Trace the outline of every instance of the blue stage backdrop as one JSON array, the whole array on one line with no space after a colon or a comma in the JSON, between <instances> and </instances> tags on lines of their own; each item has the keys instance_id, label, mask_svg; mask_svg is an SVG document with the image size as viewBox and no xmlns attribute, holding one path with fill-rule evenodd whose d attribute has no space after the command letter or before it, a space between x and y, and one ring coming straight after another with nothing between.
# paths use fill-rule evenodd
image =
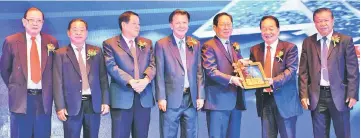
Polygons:
<instances>
[{"instance_id":1,"label":"blue stage backdrop","mask_svg":"<svg viewBox=\"0 0 361 138\"><path fill-rule=\"evenodd\" d=\"M334 12L335 18L335 30L343 33L352 36L355 44L360 44L360 0L334 0L330 1L302 0L235 0L233 1L203 1L199 2L191 1L166 1L128 2L124 1L118 2L74 2L0 2L0 41L3 42L5 37L16 32L24 31L21 20L26 9L33 6L40 8L45 13L45 23L42 31L51 34L57 38L61 46L66 46L69 42L66 32L67 26L69 21L74 18L83 18L88 22L89 28L89 34L87 43L101 47L102 41L120 33L117 20L119 15L125 11L130 10L137 12L140 16L141 26L141 36L149 38L154 42L161 38L170 34L168 19L170 12L178 8L189 11L191 15L189 34L194 36L203 42L215 35L212 29L212 17L219 12L227 12L233 15L234 23L234 33L232 37L235 37L241 45L241 50L244 57L248 57L250 47L262 41L260 36L259 23L262 16L267 15L274 15L279 19L281 27L281 32L280 39L296 43L300 51L303 39L308 36L316 32L312 19L312 13L316 8L325 7L331 8ZM248 138L261 138L261 124L256 112L254 91L245 91L246 95L247 110L243 112L241 131L241 137ZM8 105L8 91L1 78L0 81L0 137L9 137L10 127ZM310 111L306 111L297 119L297 137L302 138L308 138L312 137L312 129ZM351 112L351 124L352 138L360 138L360 106L358 102ZM149 138L159 138L159 110L156 106L152 108L151 119L149 134ZM111 125L110 114L102 117L99 138L110 138ZM52 123L52 137L57 138L63 137L62 123L57 118L55 112L53 112ZM204 111L199 113L199 137L204 138L208 137ZM331 126L331 137L335 138L334 131Z\"/></svg>"}]
</instances>

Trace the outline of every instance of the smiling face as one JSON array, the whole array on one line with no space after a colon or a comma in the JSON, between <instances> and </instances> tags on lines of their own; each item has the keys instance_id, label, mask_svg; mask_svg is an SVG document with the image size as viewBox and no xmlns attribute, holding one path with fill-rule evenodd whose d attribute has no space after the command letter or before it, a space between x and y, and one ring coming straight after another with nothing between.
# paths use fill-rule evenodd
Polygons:
<instances>
[{"instance_id":1,"label":"smiling face","mask_svg":"<svg viewBox=\"0 0 361 138\"><path fill-rule=\"evenodd\" d=\"M85 41L87 37L88 32L87 29L87 28L85 23L81 21L76 21L72 23L69 30L67 32L69 39L70 37L71 43L72 43L77 46L83 46L84 43L85 45Z\"/></svg>"},{"instance_id":2,"label":"smiling face","mask_svg":"<svg viewBox=\"0 0 361 138\"><path fill-rule=\"evenodd\" d=\"M171 29L173 30L173 34L180 39L184 38L188 30L189 21L187 15L177 14L175 14L172 19L172 22L170 24Z\"/></svg>"},{"instance_id":3,"label":"smiling face","mask_svg":"<svg viewBox=\"0 0 361 138\"><path fill-rule=\"evenodd\" d=\"M22 19L22 23L25 29L25 30L29 35L34 36L38 35L40 32L42 28L44 22L43 17L43 13L38 10L29 10L26 15L26 17Z\"/></svg>"},{"instance_id":4,"label":"smiling face","mask_svg":"<svg viewBox=\"0 0 361 138\"><path fill-rule=\"evenodd\" d=\"M140 29L140 24L139 17L135 15L131 15L129 19L128 23L124 22L121 23L122 27L122 32L124 36L128 38L128 39L137 37L139 35Z\"/></svg>"},{"instance_id":5,"label":"smiling face","mask_svg":"<svg viewBox=\"0 0 361 138\"><path fill-rule=\"evenodd\" d=\"M213 25L213 29L218 37L224 39L229 39L229 38L231 35L233 30L233 26L232 21L230 17L226 15L223 15L218 18L218 23L217 25Z\"/></svg>"},{"instance_id":6,"label":"smiling face","mask_svg":"<svg viewBox=\"0 0 361 138\"><path fill-rule=\"evenodd\" d=\"M261 34L262 38L266 43L266 44L270 45L271 44L277 40L280 33L279 29L276 24L276 22L272 19L268 18L264 20L263 20L261 24Z\"/></svg>"},{"instance_id":7,"label":"smiling face","mask_svg":"<svg viewBox=\"0 0 361 138\"><path fill-rule=\"evenodd\" d=\"M327 11L322 11L320 12L315 14L314 19L315 26L317 30L322 36L326 36L332 32L334 24L334 20L332 16L331 12Z\"/></svg>"}]
</instances>

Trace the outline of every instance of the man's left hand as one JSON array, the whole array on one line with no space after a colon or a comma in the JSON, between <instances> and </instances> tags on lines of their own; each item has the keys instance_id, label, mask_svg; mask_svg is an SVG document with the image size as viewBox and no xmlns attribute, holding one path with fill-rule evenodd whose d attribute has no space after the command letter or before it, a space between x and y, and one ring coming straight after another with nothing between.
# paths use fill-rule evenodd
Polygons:
<instances>
[{"instance_id":1,"label":"man's left hand","mask_svg":"<svg viewBox=\"0 0 361 138\"><path fill-rule=\"evenodd\" d=\"M346 103L348 103L348 107L351 108L356 104L357 100L353 98L350 98L350 97L346 99Z\"/></svg>"},{"instance_id":2,"label":"man's left hand","mask_svg":"<svg viewBox=\"0 0 361 138\"><path fill-rule=\"evenodd\" d=\"M101 107L101 115L107 115L105 114L109 113L109 109L110 111L109 106L110 105L104 104L102 104Z\"/></svg>"}]
</instances>

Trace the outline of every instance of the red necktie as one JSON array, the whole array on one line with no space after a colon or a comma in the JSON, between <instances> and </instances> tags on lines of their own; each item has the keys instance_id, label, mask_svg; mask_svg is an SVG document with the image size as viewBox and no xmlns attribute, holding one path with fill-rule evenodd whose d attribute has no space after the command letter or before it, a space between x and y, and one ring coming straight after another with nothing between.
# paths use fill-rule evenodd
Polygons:
<instances>
[{"instance_id":1,"label":"red necktie","mask_svg":"<svg viewBox=\"0 0 361 138\"><path fill-rule=\"evenodd\" d=\"M267 50L266 57L264 64L264 69L266 77L267 78L271 78L271 49L270 51L271 47L269 46L267 46ZM270 88L266 88L264 89L268 92L271 92L272 89Z\"/></svg>"},{"instance_id":2,"label":"red necktie","mask_svg":"<svg viewBox=\"0 0 361 138\"><path fill-rule=\"evenodd\" d=\"M37 48L37 45L35 41L35 37L31 37L32 43L30 53L30 58L31 74L31 79L34 83L38 83L41 79L41 72L39 56Z\"/></svg>"}]
</instances>

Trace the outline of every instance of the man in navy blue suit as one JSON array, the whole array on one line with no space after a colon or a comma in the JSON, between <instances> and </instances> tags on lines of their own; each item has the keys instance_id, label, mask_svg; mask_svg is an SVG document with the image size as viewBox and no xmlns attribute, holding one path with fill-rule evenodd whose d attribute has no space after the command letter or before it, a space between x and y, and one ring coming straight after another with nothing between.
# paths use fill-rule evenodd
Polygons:
<instances>
[{"instance_id":1,"label":"man in navy blue suit","mask_svg":"<svg viewBox=\"0 0 361 138\"><path fill-rule=\"evenodd\" d=\"M298 54L297 46L291 43L279 40L278 37L280 33L279 27L279 22L277 18L273 16L265 16L260 20L261 37L265 41L250 48L250 60L254 62L260 62L264 68L266 78L272 87L270 88L264 88L256 89L256 100L258 117L261 117L262 131L262 138L277 138L278 132L280 133L281 138L292 138L296 137L296 126L297 116L302 113L302 108L300 104L297 87L296 78L296 73L298 65Z\"/></svg>"},{"instance_id":2,"label":"man in navy blue suit","mask_svg":"<svg viewBox=\"0 0 361 138\"><path fill-rule=\"evenodd\" d=\"M177 9L170 14L169 19L170 26L173 31L172 34L161 39L155 44L155 49L157 73L156 78L156 99L158 100L158 104L160 111L160 136L163 138L173 138L177 137L179 123L181 127L181 138L197 138L198 119L197 110L202 109L205 97L204 90L203 70L201 64L201 47L199 41L198 41L190 36L186 36L186 35L190 18L189 12Z\"/></svg>"},{"instance_id":3,"label":"man in navy blue suit","mask_svg":"<svg viewBox=\"0 0 361 138\"><path fill-rule=\"evenodd\" d=\"M82 19L74 19L69 22L67 34L70 39L71 43L67 46L61 48L56 51L54 59L53 70L54 100L58 118L63 121L64 137L69 138L79 138L82 126L83 126L83 137L90 138L97 138L100 124L100 114L104 115L109 112L109 105L108 81L104 58L101 49L98 47L86 44L86 40L88 31L88 24Z\"/></svg>"},{"instance_id":4,"label":"man in navy blue suit","mask_svg":"<svg viewBox=\"0 0 361 138\"><path fill-rule=\"evenodd\" d=\"M204 107L207 111L207 120L209 136L212 138L240 138L240 131L242 112L245 108L241 80L234 72L233 63L238 62L238 60L242 58L240 51L239 44L234 40L230 39L233 28L233 21L232 16L224 12L216 15L213 19L213 29L216 33L216 36L205 42L202 48L202 62L205 74L205 86L206 98Z\"/></svg>"},{"instance_id":5,"label":"man in navy blue suit","mask_svg":"<svg viewBox=\"0 0 361 138\"><path fill-rule=\"evenodd\" d=\"M112 138L129 138L131 132L133 138L147 138L148 134L150 119L150 113L151 109L154 105L154 100L152 82L156 72L155 63L152 46L152 41L143 37L139 37L140 23L138 14L131 11L126 11L119 16L119 26L122 33L104 41L103 44L104 54L107 70L111 78L110 91L110 95L112 126Z\"/></svg>"}]
</instances>

